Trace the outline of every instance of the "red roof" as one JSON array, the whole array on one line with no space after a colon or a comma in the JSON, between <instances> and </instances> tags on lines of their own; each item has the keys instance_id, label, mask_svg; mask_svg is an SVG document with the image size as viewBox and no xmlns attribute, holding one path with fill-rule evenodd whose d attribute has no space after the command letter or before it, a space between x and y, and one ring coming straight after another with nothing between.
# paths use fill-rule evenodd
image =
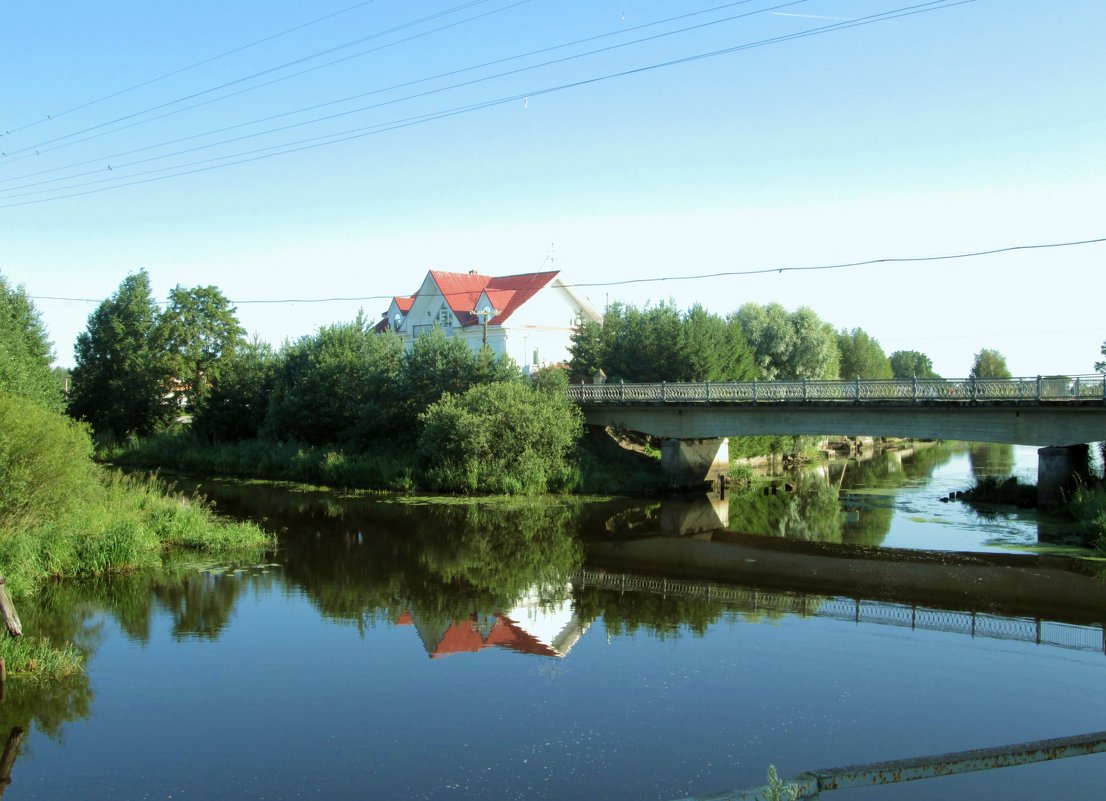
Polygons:
<instances>
[{"instance_id":1,"label":"red roof","mask_svg":"<svg viewBox=\"0 0 1106 801\"><path fill-rule=\"evenodd\" d=\"M393 299L400 311L404 313L409 312L415 300L415 296L403 297L396 296Z\"/></svg>"},{"instance_id":2,"label":"red roof","mask_svg":"<svg viewBox=\"0 0 1106 801\"><path fill-rule=\"evenodd\" d=\"M481 324L480 318L472 313L482 293L486 291L498 314L487 322L497 325L504 323L513 313L540 290L550 283L559 271L554 271L498 277L491 277L474 273L454 273L431 270L431 275L462 326Z\"/></svg>"},{"instance_id":3,"label":"red roof","mask_svg":"<svg viewBox=\"0 0 1106 801\"><path fill-rule=\"evenodd\" d=\"M431 658L436 659L453 654L462 653L475 653L489 647L499 647L525 654L548 656L558 656L557 652L520 627L516 622L504 615L497 613L491 630L486 638L478 628L475 614L466 620L455 621L450 624L432 650L427 646ZM410 612L404 612L397 620L397 625L409 625L414 621Z\"/></svg>"}]
</instances>

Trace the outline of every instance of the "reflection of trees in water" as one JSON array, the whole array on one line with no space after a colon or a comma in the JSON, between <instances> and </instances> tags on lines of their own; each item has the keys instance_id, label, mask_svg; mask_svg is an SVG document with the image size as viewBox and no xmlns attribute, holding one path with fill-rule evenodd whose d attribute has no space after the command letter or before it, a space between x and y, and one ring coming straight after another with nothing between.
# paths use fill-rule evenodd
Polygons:
<instances>
[{"instance_id":1,"label":"reflection of trees in water","mask_svg":"<svg viewBox=\"0 0 1106 801\"><path fill-rule=\"evenodd\" d=\"M1013 475L1015 463L1014 446L1010 444L998 443L974 443L970 445L968 453L971 472L973 477L977 482L984 477L1004 478Z\"/></svg>"},{"instance_id":2,"label":"reflection of trees in water","mask_svg":"<svg viewBox=\"0 0 1106 801\"><path fill-rule=\"evenodd\" d=\"M129 636L142 641L149 640L152 617L159 612L169 612L173 618L173 636L177 638L201 637L215 640L228 623L238 598L248 586L272 582L272 575L247 576L199 572L192 568L179 567L160 573L134 574L79 581L59 581L46 584L37 596L21 601L20 614L28 636L40 637L57 646L73 644L88 662L103 640L103 614L112 617ZM0 706L0 748L5 734L19 728L27 732L32 724L50 737L59 737L64 723L89 717L93 694L87 674L81 674L61 680L38 682L13 677L8 683L6 698Z\"/></svg>"},{"instance_id":3,"label":"reflection of trees in water","mask_svg":"<svg viewBox=\"0 0 1106 801\"><path fill-rule=\"evenodd\" d=\"M527 500L437 504L374 503L349 505L344 516L332 518L326 526L314 518L314 531L302 530L294 517L283 517L285 532L280 545L287 561L287 579L301 585L326 616L365 623L378 616L394 619L404 611L416 611L423 620L455 620L468 618L473 612L492 613L511 608L522 597L537 591L542 602L550 605L565 600L567 579L582 565L582 549L576 535L577 505L571 502Z\"/></svg>"},{"instance_id":4,"label":"reflection of trees in water","mask_svg":"<svg viewBox=\"0 0 1106 801\"><path fill-rule=\"evenodd\" d=\"M787 491L784 482L775 482L766 494L762 489L731 496L729 511L729 529L736 531L806 541L841 542L842 525L844 518L838 502L837 488L817 472L796 472L788 474L785 482L793 487L793 491Z\"/></svg>"},{"instance_id":5,"label":"reflection of trees in water","mask_svg":"<svg viewBox=\"0 0 1106 801\"><path fill-rule=\"evenodd\" d=\"M662 595L646 592L629 592L591 587L576 588L573 594L573 605L577 615L589 623L602 616L608 633L614 635L628 635L643 631L659 638L676 637L686 630L700 637L715 623L760 623L777 621L790 614L808 615L823 599L819 597L774 593L755 593L757 602L724 601L670 594Z\"/></svg>"}]
</instances>

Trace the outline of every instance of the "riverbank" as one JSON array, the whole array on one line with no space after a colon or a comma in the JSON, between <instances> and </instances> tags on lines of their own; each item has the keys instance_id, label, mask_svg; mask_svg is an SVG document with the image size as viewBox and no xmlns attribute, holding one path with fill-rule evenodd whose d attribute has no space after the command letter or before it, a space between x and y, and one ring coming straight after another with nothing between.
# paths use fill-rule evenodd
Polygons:
<instances>
[{"instance_id":1,"label":"riverbank","mask_svg":"<svg viewBox=\"0 0 1106 801\"><path fill-rule=\"evenodd\" d=\"M252 558L275 545L273 538L254 524L218 518L202 498L174 494L164 482L130 477L91 462L92 444L85 427L22 399L0 393L0 523L0 570L16 602L35 596L46 582L56 578L99 576L161 567L170 553L189 550L229 559ZM0 652L10 676L38 680L52 680L80 670L79 655L65 642L56 642L29 628L23 638L0 636Z\"/></svg>"}]
</instances>

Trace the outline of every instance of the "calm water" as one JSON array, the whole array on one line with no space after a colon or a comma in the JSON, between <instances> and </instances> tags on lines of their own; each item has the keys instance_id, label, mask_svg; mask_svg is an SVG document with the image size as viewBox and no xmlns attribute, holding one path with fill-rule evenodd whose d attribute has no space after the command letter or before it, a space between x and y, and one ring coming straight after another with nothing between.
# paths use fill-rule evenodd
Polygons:
<instances>
[{"instance_id":1,"label":"calm water","mask_svg":"<svg viewBox=\"0 0 1106 801\"><path fill-rule=\"evenodd\" d=\"M87 677L42 696L15 685L0 710L1 733L27 727L5 799L668 799L763 784L769 763L785 776L820 768L1106 730L1105 592L1094 565L1036 553L1038 537L1063 538L1063 526L1029 512L977 511L938 498L971 485L973 475L1035 471L1033 449L942 447L777 480L777 490L733 496L724 504L701 497L677 502L436 503L417 499L350 500L290 490L205 483L224 512L255 516L280 533L281 550L264 564L238 567L180 565L162 575L54 586L39 608L22 610L26 629L76 638L90 656ZM1106 756L1090 756L1050 764L823 796L843 799L1095 797L1106 774Z\"/></svg>"}]
</instances>

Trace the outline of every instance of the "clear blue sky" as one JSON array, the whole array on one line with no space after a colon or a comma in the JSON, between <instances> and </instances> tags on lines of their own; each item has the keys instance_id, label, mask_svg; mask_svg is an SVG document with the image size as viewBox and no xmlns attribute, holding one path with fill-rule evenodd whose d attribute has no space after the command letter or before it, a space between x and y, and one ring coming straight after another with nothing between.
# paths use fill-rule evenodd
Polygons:
<instances>
[{"instance_id":1,"label":"clear blue sky","mask_svg":"<svg viewBox=\"0 0 1106 801\"><path fill-rule=\"evenodd\" d=\"M225 2L160 3L8 0L0 29L4 89L0 97L0 217L0 272L33 295L106 299L129 272L146 268L161 299L173 285L217 285L236 301L408 294L429 269L508 274L555 266L578 284L947 253L1106 236L1106 2L1007 0L922 4L937 10L759 46L549 92L556 87L808 31L914 5L908 0L749 0L743 3L588 0ZM810 306L838 328L861 326L885 347L926 351L944 376L964 376L980 347L998 348L1015 374L1090 372L1106 337L1106 244L950 261L588 288L592 301L699 303L722 314L748 301ZM364 310L376 317L387 301L239 305L243 325L275 344ZM63 366L94 303L37 300ZM177 173L259 156L418 119L418 124L187 175ZM501 103L448 117L442 112L504 99Z\"/></svg>"}]
</instances>

